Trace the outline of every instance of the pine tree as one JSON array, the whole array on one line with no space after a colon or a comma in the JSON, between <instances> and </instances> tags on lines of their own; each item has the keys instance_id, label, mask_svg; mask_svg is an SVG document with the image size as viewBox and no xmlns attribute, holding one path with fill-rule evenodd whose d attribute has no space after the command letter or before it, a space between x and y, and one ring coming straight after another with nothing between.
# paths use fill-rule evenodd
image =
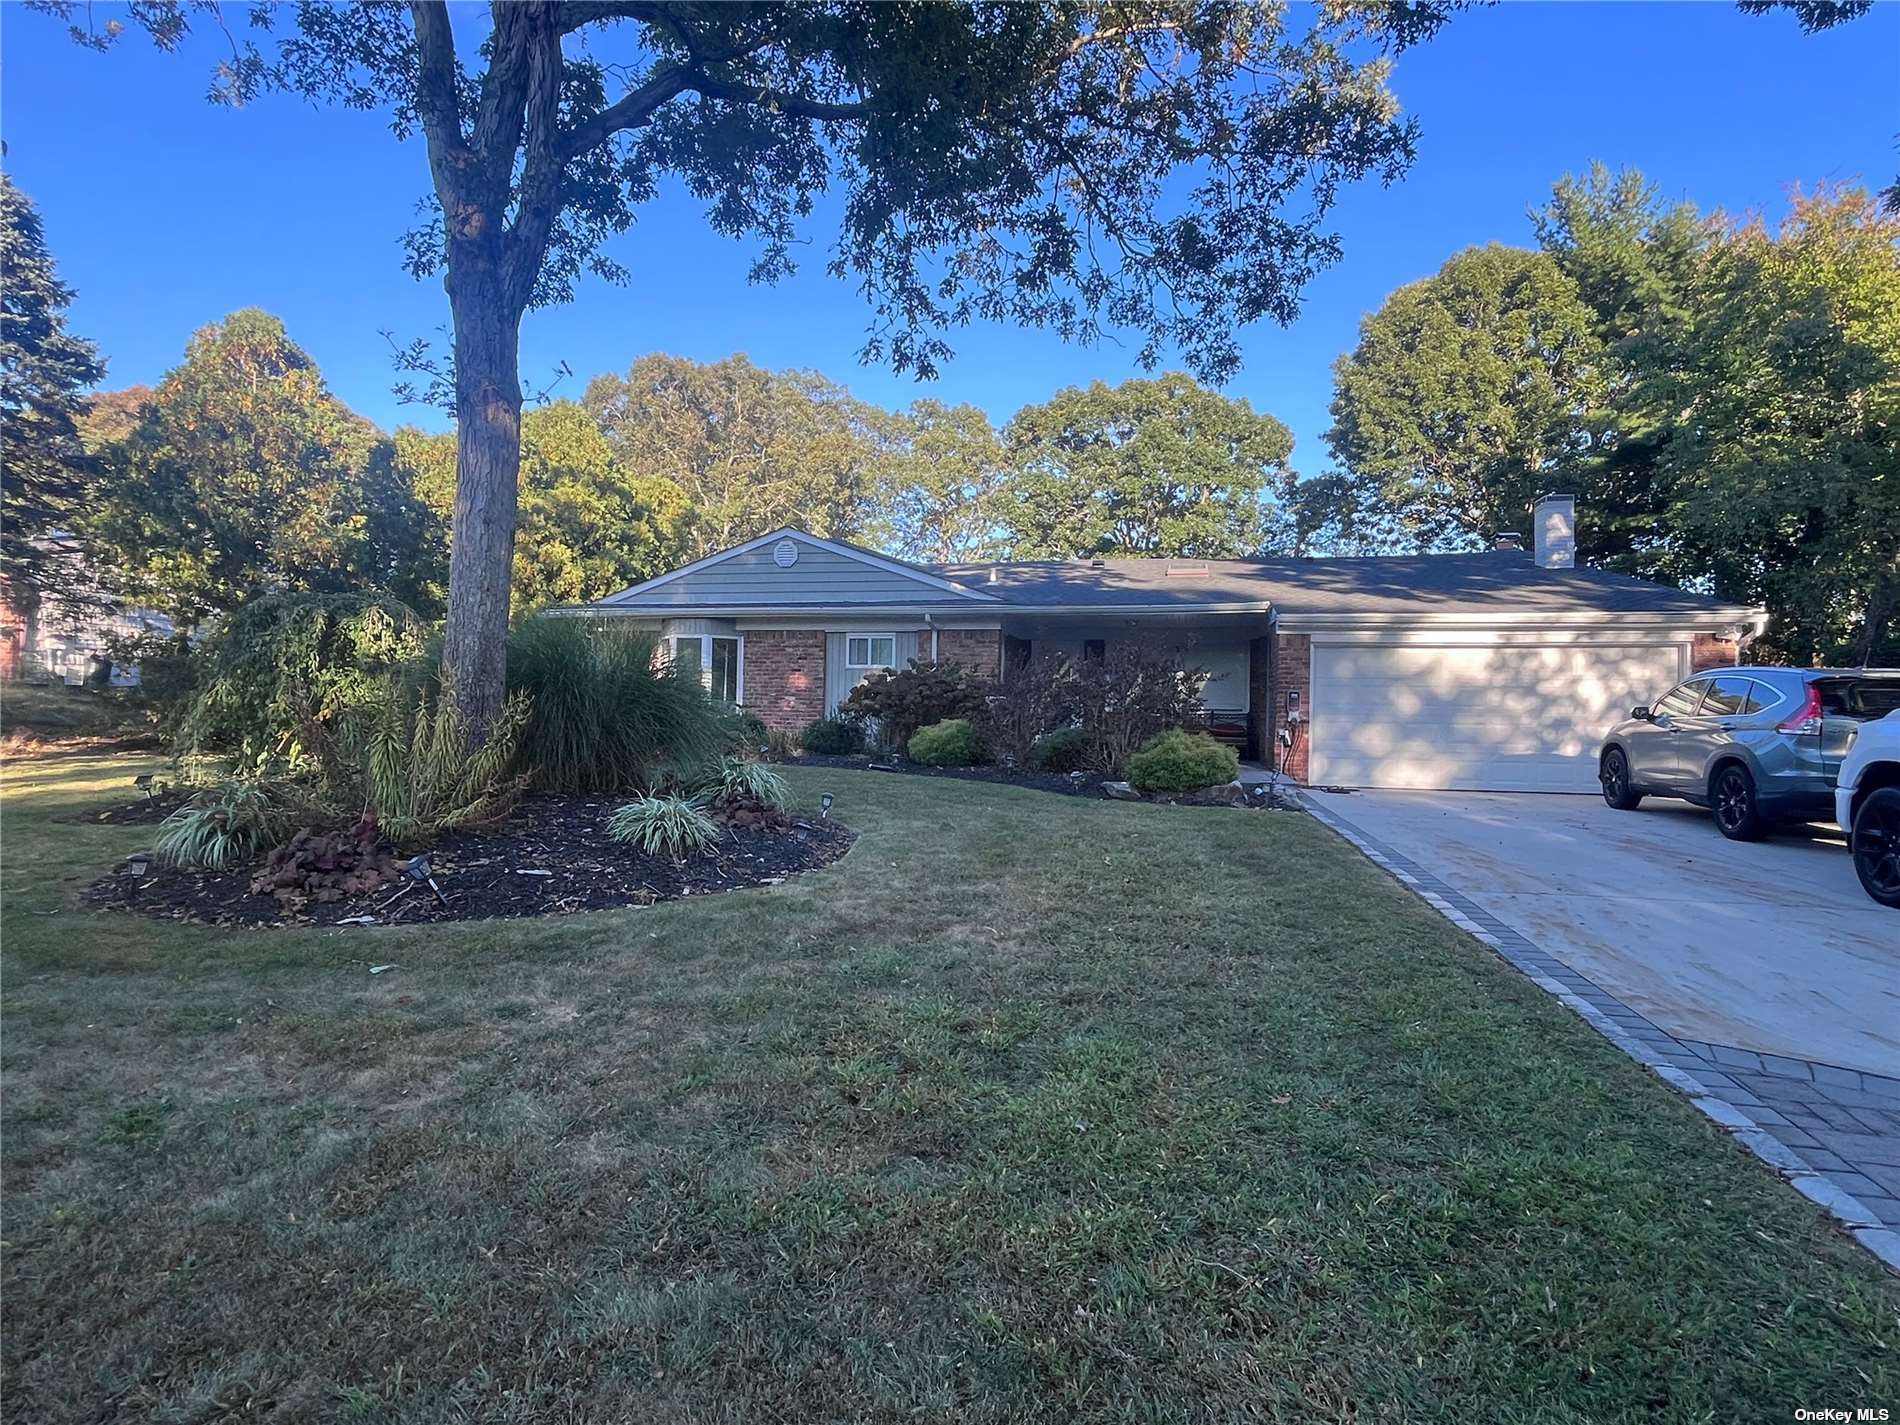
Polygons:
<instances>
[{"instance_id":1,"label":"pine tree","mask_svg":"<svg viewBox=\"0 0 1900 1425\"><path fill-rule=\"evenodd\" d=\"M12 604L29 610L60 588L61 546L49 544L47 536L65 530L87 491L90 465L76 425L88 406L84 392L105 374L94 345L67 332L64 315L74 293L59 280L36 209L5 174L0 174L0 498L5 504L0 527L0 579Z\"/></svg>"}]
</instances>

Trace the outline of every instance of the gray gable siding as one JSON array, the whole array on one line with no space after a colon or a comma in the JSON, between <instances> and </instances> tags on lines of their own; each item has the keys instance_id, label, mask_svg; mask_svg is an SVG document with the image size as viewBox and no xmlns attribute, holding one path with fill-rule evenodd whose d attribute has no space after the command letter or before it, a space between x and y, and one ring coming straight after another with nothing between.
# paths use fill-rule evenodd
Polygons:
<instances>
[{"instance_id":1,"label":"gray gable siding","mask_svg":"<svg viewBox=\"0 0 1900 1425\"><path fill-rule=\"evenodd\" d=\"M611 600L615 607L643 608L813 606L908 603L944 603L975 607L983 601L968 599L936 585L800 542L798 562L789 569L776 565L773 544L767 544L624 599Z\"/></svg>"}]
</instances>

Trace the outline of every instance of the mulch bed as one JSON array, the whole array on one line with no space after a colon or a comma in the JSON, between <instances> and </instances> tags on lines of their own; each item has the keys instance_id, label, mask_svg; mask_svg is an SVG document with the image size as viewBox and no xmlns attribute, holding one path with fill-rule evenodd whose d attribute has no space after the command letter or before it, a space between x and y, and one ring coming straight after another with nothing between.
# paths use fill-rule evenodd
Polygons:
<instances>
[{"instance_id":1,"label":"mulch bed","mask_svg":"<svg viewBox=\"0 0 1900 1425\"><path fill-rule=\"evenodd\" d=\"M714 852L678 864L608 839L605 824L624 798L535 797L524 801L508 822L493 831L449 833L428 849L434 878L449 903L444 907L427 887L402 878L365 892L290 910L274 896L250 890L256 865L206 874L150 864L143 876L133 877L123 864L88 889L86 903L97 908L131 910L158 918L237 926L332 925L370 915L376 924L411 924L537 916L652 904L658 901L768 884L836 861L851 847L856 834L838 822L802 818L785 829L726 827Z\"/></svg>"},{"instance_id":2,"label":"mulch bed","mask_svg":"<svg viewBox=\"0 0 1900 1425\"><path fill-rule=\"evenodd\" d=\"M807 767L833 767L852 770L870 770L907 775L964 780L1023 787L1067 795L1103 798L1102 786L1109 778L1092 771L1076 779L1064 774L997 766L951 767L928 767L901 760L889 763L866 756L823 755L806 753L787 761L785 765Z\"/></svg>"},{"instance_id":3,"label":"mulch bed","mask_svg":"<svg viewBox=\"0 0 1900 1425\"><path fill-rule=\"evenodd\" d=\"M142 825L156 824L189 801L198 789L189 787L177 788L169 787L150 797L141 796L124 804L59 815L50 819L56 822L72 824Z\"/></svg>"}]
</instances>

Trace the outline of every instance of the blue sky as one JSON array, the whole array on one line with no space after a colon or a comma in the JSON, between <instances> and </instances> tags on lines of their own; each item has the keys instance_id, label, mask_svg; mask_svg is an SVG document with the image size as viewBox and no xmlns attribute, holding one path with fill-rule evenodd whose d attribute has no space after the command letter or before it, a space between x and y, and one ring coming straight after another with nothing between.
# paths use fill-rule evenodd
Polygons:
<instances>
[{"instance_id":1,"label":"blue sky","mask_svg":"<svg viewBox=\"0 0 1900 1425\"><path fill-rule=\"evenodd\" d=\"M1306 473L1323 468L1331 363L1386 294L1470 243L1531 241L1526 211L1562 175L1596 161L1640 167L1669 193L1709 208L1782 214L1791 183L1893 180L1900 115L1900 2L1824 35L1803 36L1788 16L1746 17L1727 4L1515 4L1458 15L1435 40L1399 59L1394 88L1424 128L1418 164L1395 189L1351 189L1335 213L1346 257L1309 288L1303 316L1291 329L1262 323L1244 333L1246 366L1225 388L1286 421L1296 434L1295 464ZM0 3L0 122L13 178L40 206L53 252L78 295L71 323L109 358L108 387L155 380L178 360L192 330L244 305L278 313L347 403L386 428L408 421L440 426L435 412L396 403L385 327L405 338L433 335L448 319L441 287L403 274L398 243L428 185L420 140L396 145L382 118L270 99L242 113L203 100L216 46L205 39L170 57L132 37L104 56L73 46L55 21ZM980 404L998 420L1068 384L1138 375L1137 342L1078 349L1042 332L988 326L954 334L959 356L927 387L856 361L866 315L854 289L823 274L828 235L816 226L800 275L773 288L746 284L751 248L712 235L685 194L666 191L612 251L635 276L626 288L589 279L575 305L528 315L521 357L524 379L541 382L565 359L577 375L559 390L577 396L587 377L658 349L710 360L741 350L766 367L814 367L873 401L899 406L921 395Z\"/></svg>"}]
</instances>

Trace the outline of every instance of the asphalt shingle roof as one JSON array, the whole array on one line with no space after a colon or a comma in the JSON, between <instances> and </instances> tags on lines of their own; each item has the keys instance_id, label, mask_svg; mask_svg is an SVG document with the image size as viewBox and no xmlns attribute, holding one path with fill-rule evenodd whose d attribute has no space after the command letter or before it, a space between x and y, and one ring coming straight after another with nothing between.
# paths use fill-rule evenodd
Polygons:
<instances>
[{"instance_id":1,"label":"asphalt shingle roof","mask_svg":"<svg viewBox=\"0 0 1900 1425\"><path fill-rule=\"evenodd\" d=\"M1528 552L1488 552L1471 554L1234 560L1106 559L1099 568L1081 560L928 565L929 571L988 593L1011 606L1052 609L1068 606L1135 606L1270 603L1282 613L1447 613L1525 610L1700 613L1734 606L1708 596L1597 569L1542 569Z\"/></svg>"}]
</instances>

